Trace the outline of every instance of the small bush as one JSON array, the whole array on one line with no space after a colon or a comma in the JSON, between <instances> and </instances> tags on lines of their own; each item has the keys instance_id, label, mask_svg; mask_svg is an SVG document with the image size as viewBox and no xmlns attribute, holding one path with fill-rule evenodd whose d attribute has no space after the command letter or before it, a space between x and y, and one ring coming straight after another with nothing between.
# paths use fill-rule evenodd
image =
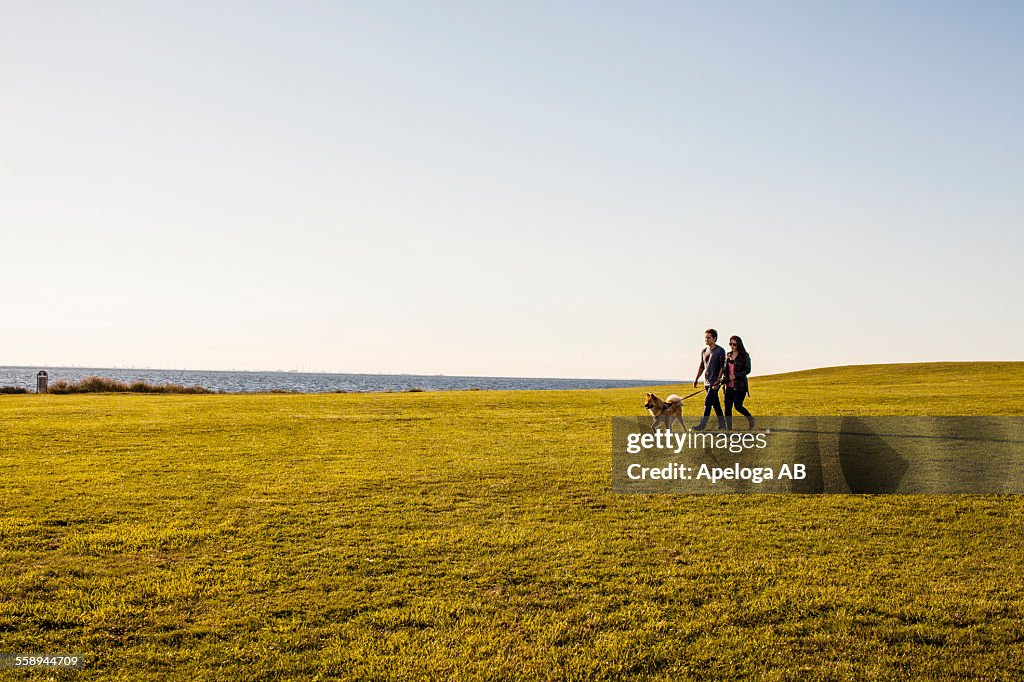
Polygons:
<instances>
[{"instance_id":1,"label":"small bush","mask_svg":"<svg viewBox=\"0 0 1024 682\"><path fill-rule=\"evenodd\" d=\"M129 392L138 393L207 394L214 392L210 390L199 386L186 386L171 383L161 384L151 384L141 381L135 381L130 384L117 380L95 376L88 376L76 382L60 380L50 385L48 392L56 394L69 394L103 392L125 393Z\"/></svg>"},{"instance_id":2,"label":"small bush","mask_svg":"<svg viewBox=\"0 0 1024 682\"><path fill-rule=\"evenodd\" d=\"M75 392L73 384L65 380L59 380L50 384L48 388L48 393L59 394L65 394Z\"/></svg>"},{"instance_id":3,"label":"small bush","mask_svg":"<svg viewBox=\"0 0 1024 682\"><path fill-rule=\"evenodd\" d=\"M410 387L406 389L406 392L425 392L425 389L418 387Z\"/></svg>"},{"instance_id":4,"label":"small bush","mask_svg":"<svg viewBox=\"0 0 1024 682\"><path fill-rule=\"evenodd\" d=\"M0 386L0 394L24 394L29 392L26 388L17 386Z\"/></svg>"}]
</instances>

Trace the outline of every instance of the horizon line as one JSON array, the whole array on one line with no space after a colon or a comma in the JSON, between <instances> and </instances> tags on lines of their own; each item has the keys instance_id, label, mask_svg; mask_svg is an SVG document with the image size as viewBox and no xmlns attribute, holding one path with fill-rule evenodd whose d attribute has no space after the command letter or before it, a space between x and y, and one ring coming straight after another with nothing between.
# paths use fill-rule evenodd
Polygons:
<instances>
[{"instance_id":1,"label":"horizon line","mask_svg":"<svg viewBox=\"0 0 1024 682\"><path fill-rule=\"evenodd\" d=\"M331 375L424 377L515 379L538 379L646 382L652 385L666 385L678 383L689 384L690 380L681 380L609 377L584 377L505 375L384 372L342 372L328 371L241 369L206 369L150 367L106 367L83 365L0 365L0 368L33 370L35 371L55 369L135 371L237 373ZM990 364L1024 363L1024 360L942 360L936 361L849 364L821 366L768 374L751 374L752 377L772 377L820 370L859 367L929 365L942 364L960 364L967 365Z\"/></svg>"}]
</instances>

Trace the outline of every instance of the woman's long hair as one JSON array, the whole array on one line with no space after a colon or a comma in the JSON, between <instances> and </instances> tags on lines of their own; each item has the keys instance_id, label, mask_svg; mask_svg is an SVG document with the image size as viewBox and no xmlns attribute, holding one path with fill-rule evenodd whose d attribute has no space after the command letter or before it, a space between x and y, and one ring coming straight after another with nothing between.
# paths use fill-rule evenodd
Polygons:
<instances>
[{"instance_id":1,"label":"woman's long hair","mask_svg":"<svg viewBox=\"0 0 1024 682\"><path fill-rule=\"evenodd\" d=\"M735 341L737 345L736 349L737 353L736 358L743 357L748 355L742 340L739 336L730 336L730 342Z\"/></svg>"}]
</instances>

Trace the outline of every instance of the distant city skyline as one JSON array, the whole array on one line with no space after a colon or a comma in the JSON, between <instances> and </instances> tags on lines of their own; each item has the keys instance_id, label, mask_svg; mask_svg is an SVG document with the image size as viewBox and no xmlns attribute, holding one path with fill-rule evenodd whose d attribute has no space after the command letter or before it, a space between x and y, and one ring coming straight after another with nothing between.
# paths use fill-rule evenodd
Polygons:
<instances>
[{"instance_id":1,"label":"distant city skyline","mask_svg":"<svg viewBox=\"0 0 1024 682\"><path fill-rule=\"evenodd\" d=\"M1018 4L848 3L613 4L603 3L203 3L30 3L9 7L0 30L0 216L6 289L0 317L0 365L286 371L304 366L324 372L693 380L705 327L745 338L756 375L847 364L1024 359L1024 325L1020 313L1024 169L1024 7Z\"/></svg>"}]
</instances>

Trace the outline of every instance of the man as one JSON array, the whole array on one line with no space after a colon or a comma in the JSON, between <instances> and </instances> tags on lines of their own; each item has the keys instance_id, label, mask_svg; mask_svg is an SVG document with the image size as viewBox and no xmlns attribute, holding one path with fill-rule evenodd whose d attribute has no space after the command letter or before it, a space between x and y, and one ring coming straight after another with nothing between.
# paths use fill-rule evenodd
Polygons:
<instances>
[{"instance_id":1,"label":"man","mask_svg":"<svg viewBox=\"0 0 1024 682\"><path fill-rule=\"evenodd\" d=\"M704 335L705 343L708 347L702 351L700 366L693 384L696 389L702 372L704 373L706 393L703 416L695 430L705 430L712 409L714 409L718 422L719 431L725 428L723 413L718 393L720 385L719 380L725 361L725 350L716 344L718 335L716 329L707 329Z\"/></svg>"}]
</instances>

